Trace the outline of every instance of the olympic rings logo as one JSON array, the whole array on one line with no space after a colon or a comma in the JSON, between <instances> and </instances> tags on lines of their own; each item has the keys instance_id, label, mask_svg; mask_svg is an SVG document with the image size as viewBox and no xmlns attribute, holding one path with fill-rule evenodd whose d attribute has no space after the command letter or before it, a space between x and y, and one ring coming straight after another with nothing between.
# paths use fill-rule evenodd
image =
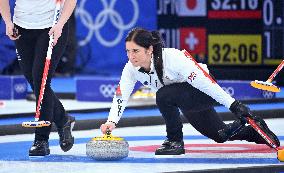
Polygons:
<instances>
[{"instance_id":1,"label":"olympic rings logo","mask_svg":"<svg viewBox=\"0 0 284 173\"><path fill-rule=\"evenodd\" d=\"M114 95L116 91L117 85L107 84L108 85L103 84L101 85L100 85L99 89L101 94L106 98L112 98Z\"/></svg>"},{"instance_id":2,"label":"olympic rings logo","mask_svg":"<svg viewBox=\"0 0 284 173\"><path fill-rule=\"evenodd\" d=\"M81 0L80 3L76 9L75 15L80 17L82 23L87 29L88 27L88 31L87 35L83 40L79 41L79 45L82 46L86 45L92 39L94 32L98 42L107 47L112 47L116 45L120 42L123 37L124 31L129 29L134 26L138 19L139 15L139 8L137 0L130 0L132 4L134 13L132 18L129 23L126 24L123 20L123 17L114 9L115 3L116 5L117 0L111 0L109 3L108 0L100 0L103 6L103 8L93 20L93 18L91 14L84 8L85 5L87 0ZM115 39L109 41L104 38L103 37L100 32L100 29L103 28L106 23L107 23L108 19L110 19L110 21L115 28L118 29L118 34Z\"/></svg>"},{"instance_id":3,"label":"olympic rings logo","mask_svg":"<svg viewBox=\"0 0 284 173\"><path fill-rule=\"evenodd\" d=\"M235 95L234 94L234 88L232 87L222 87L222 88L225 92L231 96Z\"/></svg>"},{"instance_id":4,"label":"olympic rings logo","mask_svg":"<svg viewBox=\"0 0 284 173\"><path fill-rule=\"evenodd\" d=\"M26 84L22 83L20 84L15 84L14 86L14 90L18 93L24 93L25 92L27 88Z\"/></svg>"},{"instance_id":5,"label":"olympic rings logo","mask_svg":"<svg viewBox=\"0 0 284 173\"><path fill-rule=\"evenodd\" d=\"M264 98L269 99L273 98L275 95L275 93L268 91L262 91L262 94Z\"/></svg>"}]
</instances>

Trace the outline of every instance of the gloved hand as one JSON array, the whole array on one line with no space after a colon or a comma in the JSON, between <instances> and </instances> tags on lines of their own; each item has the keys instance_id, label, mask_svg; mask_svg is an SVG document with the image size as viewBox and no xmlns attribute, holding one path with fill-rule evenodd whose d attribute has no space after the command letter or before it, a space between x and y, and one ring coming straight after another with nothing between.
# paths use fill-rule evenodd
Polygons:
<instances>
[{"instance_id":1,"label":"gloved hand","mask_svg":"<svg viewBox=\"0 0 284 173\"><path fill-rule=\"evenodd\" d=\"M230 109L230 111L236 115L238 119L239 118L242 121L246 123L247 122L246 117L254 118L253 117L253 116L250 110L247 106L243 104L239 101L235 100L231 105L229 109Z\"/></svg>"},{"instance_id":2,"label":"gloved hand","mask_svg":"<svg viewBox=\"0 0 284 173\"><path fill-rule=\"evenodd\" d=\"M277 147L281 145L280 144L279 140L275 134L271 131L265 122L261 117L252 114L249 108L240 102L238 101L234 101L230 107L231 112L233 112L242 122L247 123L247 117L251 118L254 122L270 139ZM219 133L224 140L226 136L228 134L235 134L233 133L227 133L227 131L220 131ZM272 147L272 145L270 144L260 135L261 138L263 138L263 142L267 144L268 146ZM229 132L231 132L230 130ZM234 128L233 129L234 131Z\"/></svg>"}]
</instances>

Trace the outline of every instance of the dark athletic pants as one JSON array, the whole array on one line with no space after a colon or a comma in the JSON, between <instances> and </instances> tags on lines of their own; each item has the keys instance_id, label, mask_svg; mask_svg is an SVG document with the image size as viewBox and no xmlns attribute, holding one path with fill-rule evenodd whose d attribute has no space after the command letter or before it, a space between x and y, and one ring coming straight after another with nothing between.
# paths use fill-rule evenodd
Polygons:
<instances>
[{"instance_id":1,"label":"dark athletic pants","mask_svg":"<svg viewBox=\"0 0 284 173\"><path fill-rule=\"evenodd\" d=\"M165 121L166 125L167 138L172 141L179 141L183 140L182 124L179 109L180 109L183 114L191 125L198 131L205 136L217 142L223 142L218 133L218 130L225 128L226 124L222 120L213 107L215 100L209 96L195 88L186 82L183 83L178 83L165 86L158 90L156 94L156 102L159 109ZM243 133L236 134L232 140L247 140L246 132L245 131L250 130L254 131L251 129L246 129Z\"/></svg>"},{"instance_id":2,"label":"dark athletic pants","mask_svg":"<svg viewBox=\"0 0 284 173\"><path fill-rule=\"evenodd\" d=\"M15 41L16 45L18 60L19 64L24 75L34 92L36 97L36 105L38 100L41 84L43 71L48 48L49 38L48 31L49 33L50 28L44 29L25 29L17 26L15 27L19 30L20 38ZM63 53L66 46L67 41L68 29L68 24L66 24L63 29L62 34L53 50L49 69L42 103L41 108L40 116L40 120L47 120L55 123L58 128L62 127L66 123L67 119L65 114L65 110L62 104L56 96L51 88L51 79L54 73L58 63ZM51 128L51 126L47 127L37 128L35 130L35 140L48 140Z\"/></svg>"}]
</instances>

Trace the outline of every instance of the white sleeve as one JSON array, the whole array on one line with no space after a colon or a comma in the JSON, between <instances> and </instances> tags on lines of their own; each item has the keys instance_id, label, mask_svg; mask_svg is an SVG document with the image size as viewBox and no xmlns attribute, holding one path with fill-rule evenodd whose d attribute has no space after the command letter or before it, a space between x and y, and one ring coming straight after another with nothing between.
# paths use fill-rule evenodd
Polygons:
<instances>
[{"instance_id":1,"label":"white sleeve","mask_svg":"<svg viewBox=\"0 0 284 173\"><path fill-rule=\"evenodd\" d=\"M185 52L179 51L175 53L175 59L176 59L173 67L183 78L185 80L194 87L198 89L211 97L221 104L228 108L230 108L231 104L236 100L233 98L220 87L212 78L209 74L209 70L205 64L199 64L192 58L186 56Z\"/></svg>"},{"instance_id":2,"label":"white sleeve","mask_svg":"<svg viewBox=\"0 0 284 173\"><path fill-rule=\"evenodd\" d=\"M122 73L121 78L114 97L113 100L107 121L109 122L113 122L117 124L120 119L127 104L129 98L134 88L137 79L135 79L135 75L134 75L132 70L133 70L130 63L127 63L124 68Z\"/></svg>"}]
</instances>

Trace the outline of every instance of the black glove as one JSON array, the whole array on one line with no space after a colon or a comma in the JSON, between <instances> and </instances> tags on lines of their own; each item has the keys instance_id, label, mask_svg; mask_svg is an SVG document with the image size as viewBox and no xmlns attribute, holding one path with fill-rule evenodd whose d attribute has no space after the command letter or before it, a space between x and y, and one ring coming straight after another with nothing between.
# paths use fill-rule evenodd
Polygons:
<instances>
[{"instance_id":1,"label":"black glove","mask_svg":"<svg viewBox=\"0 0 284 173\"><path fill-rule=\"evenodd\" d=\"M246 117L248 117L253 118L252 114L250 110L247 106L243 104L239 101L235 100L231 105L229 109L230 109L230 111L236 115L238 119L239 118L241 120L246 122Z\"/></svg>"}]
</instances>

